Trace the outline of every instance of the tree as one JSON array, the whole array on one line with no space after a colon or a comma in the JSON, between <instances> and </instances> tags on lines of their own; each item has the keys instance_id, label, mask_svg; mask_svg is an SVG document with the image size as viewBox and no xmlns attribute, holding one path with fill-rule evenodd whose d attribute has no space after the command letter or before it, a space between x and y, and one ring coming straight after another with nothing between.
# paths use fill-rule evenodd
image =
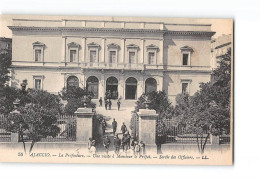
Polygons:
<instances>
[{"instance_id":1,"label":"tree","mask_svg":"<svg viewBox=\"0 0 260 179\"><path fill-rule=\"evenodd\" d=\"M221 59L219 62L219 67L215 69L212 73L210 82L200 84L200 90L192 96L185 95L178 95L176 99L177 104L175 107L175 114L188 133L196 134L197 140L198 149L200 153L204 153L205 147L209 138L210 134L215 136L220 135L224 133L229 134L230 132L230 105L231 97L230 99L231 89L231 49L229 49L227 53L221 57Z\"/></svg>"},{"instance_id":2,"label":"tree","mask_svg":"<svg viewBox=\"0 0 260 179\"><path fill-rule=\"evenodd\" d=\"M4 87L6 83L9 79L10 78L9 75L10 72L9 69L11 65L11 54L9 53L0 53L0 89Z\"/></svg>"},{"instance_id":3,"label":"tree","mask_svg":"<svg viewBox=\"0 0 260 179\"><path fill-rule=\"evenodd\" d=\"M8 115L6 122L6 130L11 132L18 133L20 137L20 139L23 143L25 154L26 150L24 136L25 135L32 141L30 147L29 152L30 154L32 150L35 143L39 141L43 137L51 136L54 137L58 135L60 131L60 129L56 124L57 120L56 109L53 109L47 108L38 104L29 103L24 106L19 108L20 113L12 113Z\"/></svg>"},{"instance_id":4,"label":"tree","mask_svg":"<svg viewBox=\"0 0 260 179\"><path fill-rule=\"evenodd\" d=\"M94 108L96 107L95 103L91 102L91 100L93 96L94 95L90 93L86 90L79 87L72 87L74 86L67 88L63 88L60 95L62 99L67 101L67 103L64 110L66 114L73 115L76 110L80 107L83 107L85 104L85 107ZM84 97L88 96L87 97L87 98Z\"/></svg>"}]
</instances>

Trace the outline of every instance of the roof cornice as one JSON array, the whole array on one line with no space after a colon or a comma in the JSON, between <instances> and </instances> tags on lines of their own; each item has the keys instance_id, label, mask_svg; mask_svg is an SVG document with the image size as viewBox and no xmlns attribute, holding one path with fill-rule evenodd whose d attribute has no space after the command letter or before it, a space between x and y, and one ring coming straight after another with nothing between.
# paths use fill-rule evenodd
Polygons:
<instances>
[{"instance_id":1,"label":"roof cornice","mask_svg":"<svg viewBox=\"0 0 260 179\"><path fill-rule=\"evenodd\" d=\"M25 30L32 31L61 31L59 32L66 31L76 31L81 32L79 31L98 32L119 32L138 33L157 33L162 34L179 35L183 35L187 36L191 35L204 36L208 36L210 37L214 35L216 33L212 31L171 31L167 30L151 29L133 29L113 28L97 28L77 27L38 27L18 26L8 26L10 30L21 31Z\"/></svg>"}]
</instances>

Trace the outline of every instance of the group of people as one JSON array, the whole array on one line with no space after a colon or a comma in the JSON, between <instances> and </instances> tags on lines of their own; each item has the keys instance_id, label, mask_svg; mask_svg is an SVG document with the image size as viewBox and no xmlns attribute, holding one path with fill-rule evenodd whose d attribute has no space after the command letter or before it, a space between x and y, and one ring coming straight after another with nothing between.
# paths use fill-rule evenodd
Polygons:
<instances>
[{"instance_id":1,"label":"group of people","mask_svg":"<svg viewBox=\"0 0 260 179\"><path fill-rule=\"evenodd\" d=\"M106 110L111 110L112 106L112 102L111 99L109 99L105 97L104 99L105 107ZM120 97L117 102L117 104L118 112L120 110L121 102L120 98L121 99ZM102 103L103 103L102 97L100 97L99 102L99 107L102 107Z\"/></svg>"},{"instance_id":2,"label":"group of people","mask_svg":"<svg viewBox=\"0 0 260 179\"><path fill-rule=\"evenodd\" d=\"M135 140L133 136L132 137L130 136L128 131L123 135L122 139L120 139L118 134L117 133L114 137L114 150L115 154L119 155L121 148L126 154L131 148L132 153L137 156L144 155L145 155L145 145L142 141L138 142L139 141ZM108 136L106 136L103 142L103 145L107 154L108 154L111 142L111 141Z\"/></svg>"}]
</instances>

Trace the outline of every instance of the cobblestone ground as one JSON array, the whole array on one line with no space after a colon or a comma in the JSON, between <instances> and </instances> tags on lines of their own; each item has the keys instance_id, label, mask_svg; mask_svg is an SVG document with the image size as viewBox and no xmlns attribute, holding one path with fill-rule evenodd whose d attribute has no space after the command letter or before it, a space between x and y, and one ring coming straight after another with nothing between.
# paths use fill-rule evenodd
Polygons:
<instances>
[{"instance_id":1,"label":"cobblestone ground","mask_svg":"<svg viewBox=\"0 0 260 179\"><path fill-rule=\"evenodd\" d=\"M112 106L111 110L106 110L103 104L102 108L101 106L100 108L98 102L97 105L96 110L98 114L102 114L105 118L107 123L107 128L104 136L108 135L111 141L111 144L109 148L109 154L115 154L114 151L115 150L113 145L114 143L114 138L112 126L112 122L114 118L117 122L117 130L116 132L121 140L122 136L121 127L123 123L124 122L130 134L131 134L130 124L131 116L131 112L134 111L135 103L135 101L122 101L122 104L120 110L118 111L116 102L118 101L114 100L112 102ZM97 147L97 151L100 153L104 153L105 151L103 145L99 144ZM123 152L122 148L120 151L120 155L132 155L132 150L128 150L127 152Z\"/></svg>"}]
</instances>

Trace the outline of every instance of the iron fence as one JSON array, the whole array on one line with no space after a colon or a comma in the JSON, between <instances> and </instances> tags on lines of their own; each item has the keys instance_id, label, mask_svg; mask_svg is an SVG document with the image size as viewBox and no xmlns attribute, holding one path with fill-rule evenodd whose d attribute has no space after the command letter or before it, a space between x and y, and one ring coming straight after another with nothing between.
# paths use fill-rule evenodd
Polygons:
<instances>
[{"instance_id":1,"label":"iron fence","mask_svg":"<svg viewBox=\"0 0 260 179\"><path fill-rule=\"evenodd\" d=\"M163 143L174 143L179 144L177 143L184 144L196 144L198 140L200 143L202 139L203 143L206 139L207 137L207 142L209 145L210 141L210 137L207 133L206 130L202 135L198 135L190 132L191 131L186 130L185 127L179 125L173 120L169 119L165 119L161 121L157 121L157 135ZM158 131L160 134L162 135L158 135Z\"/></svg>"},{"instance_id":2,"label":"iron fence","mask_svg":"<svg viewBox=\"0 0 260 179\"><path fill-rule=\"evenodd\" d=\"M6 126L6 116L2 115L0 115L0 142L10 142L11 140L11 133L6 131L5 128L6 128L5 124Z\"/></svg>"},{"instance_id":3,"label":"iron fence","mask_svg":"<svg viewBox=\"0 0 260 179\"><path fill-rule=\"evenodd\" d=\"M230 135L220 135L219 138L219 143L222 144L230 144Z\"/></svg>"}]
</instances>

